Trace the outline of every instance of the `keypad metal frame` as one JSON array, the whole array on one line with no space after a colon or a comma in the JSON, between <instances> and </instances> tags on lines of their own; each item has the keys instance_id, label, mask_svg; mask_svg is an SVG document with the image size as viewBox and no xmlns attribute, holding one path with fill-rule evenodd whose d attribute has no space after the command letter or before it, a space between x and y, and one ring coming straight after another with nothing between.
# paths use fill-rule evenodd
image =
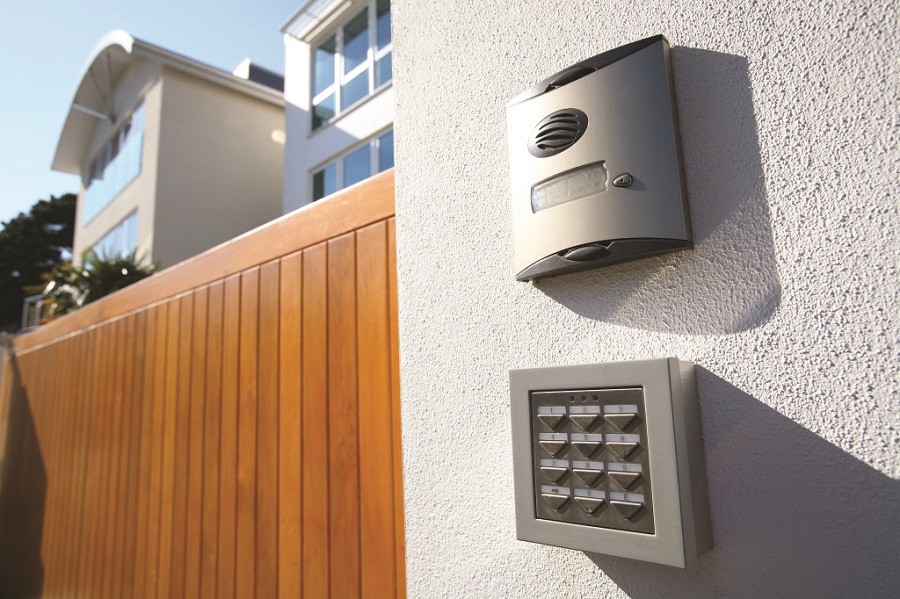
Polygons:
<instances>
[{"instance_id":1,"label":"keypad metal frame","mask_svg":"<svg viewBox=\"0 0 900 599\"><path fill-rule=\"evenodd\" d=\"M690 567L712 544L699 410L693 364L673 358L644 361L511 370L510 383L513 459L517 538L527 541L640 560L683 568ZM652 509L653 532L639 532L538 517L536 508L540 490L536 483L534 416L531 404L532 393L573 389L617 389L642 388L644 397L644 421L646 428L647 476L653 486L648 494ZM571 509L580 509L570 496ZM599 451L592 459L599 462ZM602 510L614 509L607 505Z\"/></svg>"}]
</instances>

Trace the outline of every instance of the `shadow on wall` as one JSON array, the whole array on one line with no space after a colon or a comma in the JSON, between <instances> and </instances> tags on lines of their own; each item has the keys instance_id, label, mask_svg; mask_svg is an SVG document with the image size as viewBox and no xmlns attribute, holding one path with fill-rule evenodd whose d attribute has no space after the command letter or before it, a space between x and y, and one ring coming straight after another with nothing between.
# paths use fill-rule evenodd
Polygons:
<instances>
[{"instance_id":1,"label":"shadow on wall","mask_svg":"<svg viewBox=\"0 0 900 599\"><path fill-rule=\"evenodd\" d=\"M781 294L762 169L747 61L744 57L690 48L676 47L673 56L682 143L695 249L587 272L539 281L534 286L556 301L585 317L630 327L656 331L691 334L720 334L744 331L767 322L780 303Z\"/></svg>"},{"instance_id":2,"label":"shadow on wall","mask_svg":"<svg viewBox=\"0 0 900 599\"><path fill-rule=\"evenodd\" d=\"M3 383L11 386L8 424L5 433L6 443L0 468L0 597L36 597L41 595L43 580L43 569L40 552L47 481L45 467L38 442L34 423L25 391L21 386L15 358L11 358L10 380Z\"/></svg>"},{"instance_id":3,"label":"shadow on wall","mask_svg":"<svg viewBox=\"0 0 900 599\"><path fill-rule=\"evenodd\" d=\"M662 588L667 596L704 597L854 597L862 587L868 597L893 597L900 586L900 570L895 563L900 552L900 518L896 508L900 500L900 483L843 451L705 369L697 367L714 533L714 546L693 570L686 571L592 554L588 556L633 599L659 597Z\"/></svg>"}]
</instances>

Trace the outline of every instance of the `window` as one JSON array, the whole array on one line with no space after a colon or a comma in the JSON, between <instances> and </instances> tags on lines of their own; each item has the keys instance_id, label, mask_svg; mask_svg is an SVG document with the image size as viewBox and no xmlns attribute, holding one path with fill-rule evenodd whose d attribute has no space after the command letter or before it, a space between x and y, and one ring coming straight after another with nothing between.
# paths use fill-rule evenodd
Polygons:
<instances>
[{"instance_id":1,"label":"window","mask_svg":"<svg viewBox=\"0 0 900 599\"><path fill-rule=\"evenodd\" d=\"M339 157L322 168L313 173L313 201L318 200L344 188L369 178L373 173L378 173L394 166L393 145L393 131L390 130L367 141L362 145Z\"/></svg>"},{"instance_id":2,"label":"window","mask_svg":"<svg viewBox=\"0 0 900 599\"><path fill-rule=\"evenodd\" d=\"M92 246L91 250L100 258L111 258L128 254L136 249L137 225L137 211L133 211L118 224L105 234L103 238Z\"/></svg>"},{"instance_id":3,"label":"window","mask_svg":"<svg viewBox=\"0 0 900 599\"><path fill-rule=\"evenodd\" d=\"M141 171L141 158L144 123L144 107L142 103L122 124L107 143L99 150L98 154L91 163L88 181L84 196L83 223L88 223L114 199Z\"/></svg>"},{"instance_id":4,"label":"window","mask_svg":"<svg viewBox=\"0 0 900 599\"><path fill-rule=\"evenodd\" d=\"M392 79L390 0L367 0L369 5L313 50L312 81L312 130L317 129L339 114L365 98Z\"/></svg>"}]
</instances>

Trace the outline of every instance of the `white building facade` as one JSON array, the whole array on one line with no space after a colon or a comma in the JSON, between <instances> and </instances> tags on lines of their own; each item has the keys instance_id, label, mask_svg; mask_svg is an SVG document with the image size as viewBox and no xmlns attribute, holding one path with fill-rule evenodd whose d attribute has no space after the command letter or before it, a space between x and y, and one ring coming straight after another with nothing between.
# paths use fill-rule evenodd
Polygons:
<instances>
[{"instance_id":1,"label":"white building facade","mask_svg":"<svg viewBox=\"0 0 900 599\"><path fill-rule=\"evenodd\" d=\"M278 87L280 77L261 68L244 65L245 77L228 73L130 36L125 31L114 31L98 42L80 78L54 157L52 169L79 175L82 183L77 208L73 258L77 263L87 249L107 257L132 252L169 267L281 215L284 128L283 95Z\"/></svg>"},{"instance_id":2,"label":"white building facade","mask_svg":"<svg viewBox=\"0 0 900 599\"><path fill-rule=\"evenodd\" d=\"M283 26L285 49L285 117L286 133L283 211L287 213L356 183L393 166L393 127L394 101L392 67L391 7L389 0L326 1L313 0L294 13Z\"/></svg>"}]
</instances>

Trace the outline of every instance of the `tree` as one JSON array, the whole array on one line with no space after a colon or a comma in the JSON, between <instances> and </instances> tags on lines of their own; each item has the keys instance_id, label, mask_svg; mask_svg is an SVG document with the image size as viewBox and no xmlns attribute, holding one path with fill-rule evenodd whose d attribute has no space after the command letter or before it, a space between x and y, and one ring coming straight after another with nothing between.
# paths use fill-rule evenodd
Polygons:
<instances>
[{"instance_id":1,"label":"tree","mask_svg":"<svg viewBox=\"0 0 900 599\"><path fill-rule=\"evenodd\" d=\"M51 196L50 200L40 200L32 206L28 213L21 213L16 217L2 224L0 232L0 330L13 331L19 328L26 287L42 284L42 275L63 263L71 253L74 233L76 194L67 194L57 197Z\"/></svg>"},{"instance_id":2,"label":"tree","mask_svg":"<svg viewBox=\"0 0 900 599\"><path fill-rule=\"evenodd\" d=\"M83 264L77 267L68 262L63 263L44 275L43 279L47 283L41 290L45 295L44 301L48 318L55 318L139 281L152 275L158 266L138 257L135 250L122 255L102 256L89 249L83 256Z\"/></svg>"}]
</instances>

